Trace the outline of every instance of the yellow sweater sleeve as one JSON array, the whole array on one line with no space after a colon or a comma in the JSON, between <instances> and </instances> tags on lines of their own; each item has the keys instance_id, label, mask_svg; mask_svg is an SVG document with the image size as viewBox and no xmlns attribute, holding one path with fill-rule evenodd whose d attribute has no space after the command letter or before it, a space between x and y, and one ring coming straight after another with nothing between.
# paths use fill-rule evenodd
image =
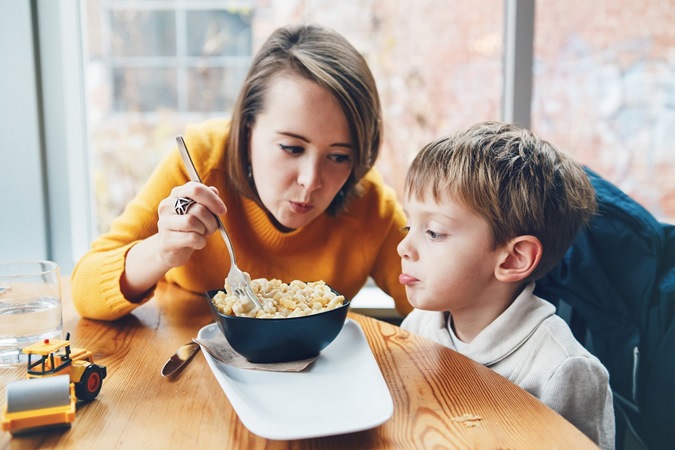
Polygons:
<instances>
[{"instance_id":1,"label":"yellow sweater sleeve","mask_svg":"<svg viewBox=\"0 0 675 450\"><path fill-rule=\"evenodd\" d=\"M93 242L90 250L78 261L71 276L72 294L75 307L79 314L84 317L103 320L115 320L127 314L151 297L154 289L150 290L141 302L130 302L121 294L120 281L125 265L125 260L128 250L139 241L151 236L157 232L158 210L159 203L165 198L169 196L172 189L189 181L176 148L175 147L154 171L142 189L127 206L122 214L114 220L109 231L98 238ZM188 127L185 137L188 147L199 155L199 159L195 158L198 170L207 171L214 160L223 154L227 135L227 122L223 120L212 120L202 125Z\"/></svg>"}]
</instances>

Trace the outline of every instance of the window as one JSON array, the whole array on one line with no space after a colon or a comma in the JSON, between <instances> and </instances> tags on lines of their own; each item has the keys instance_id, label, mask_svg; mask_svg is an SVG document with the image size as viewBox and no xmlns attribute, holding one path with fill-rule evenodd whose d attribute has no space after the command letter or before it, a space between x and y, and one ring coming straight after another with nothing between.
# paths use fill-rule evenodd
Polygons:
<instances>
[{"instance_id":1,"label":"window","mask_svg":"<svg viewBox=\"0 0 675 450\"><path fill-rule=\"evenodd\" d=\"M609 2L590 2L582 0L573 0L565 2L536 2L532 122L533 129L559 147L572 153L591 168L615 184L639 202L658 218L671 222L675 220L675 166L675 60L672 55L675 44L675 11L672 3L655 0L636 2L625 0Z\"/></svg>"},{"instance_id":2,"label":"window","mask_svg":"<svg viewBox=\"0 0 675 450\"><path fill-rule=\"evenodd\" d=\"M99 233L104 232L136 192L188 123L228 114L252 55L276 26L299 21L322 23L340 31L365 55L377 80L384 109L385 141L377 164L388 182L401 192L403 177L413 156L429 140L475 122L501 118L503 63L503 26L505 5L514 0L420 0L412 3L381 0L88 0L64 0L57 2L17 2L2 15L12 45L4 48L18 69L0 75L23 108L5 104L7 137L21 137L14 147L24 149L18 155L8 153L5 160L17 169L26 188L11 198L10 206L32 203L30 220L3 225L4 235L21 237L0 243L9 258L41 257L57 260L68 270ZM663 221L675 222L675 152L671 151L675 132L675 82L673 8L660 0L597 2L573 0L563 3L535 1L531 128L622 188ZM7 191L15 187L11 174L0 181Z\"/></svg>"},{"instance_id":3,"label":"window","mask_svg":"<svg viewBox=\"0 0 675 450\"><path fill-rule=\"evenodd\" d=\"M500 114L503 0L472 1L425 0L412 3L381 0L358 0L297 2L284 0L210 1L92 0L80 3L83 8L86 74L92 180L95 193L97 231L103 232L140 188L163 155L175 145L174 138L188 123L216 116L228 116L252 56L273 29L290 22L315 22L337 29L364 54L377 80L384 112L385 138L378 166L387 180L400 192L407 167L418 150L430 139L480 120L498 119Z\"/></svg>"},{"instance_id":4,"label":"window","mask_svg":"<svg viewBox=\"0 0 675 450\"><path fill-rule=\"evenodd\" d=\"M97 4L89 1L83 4L87 8L99 8L97 16L102 20L104 27L90 27L89 41L97 44L88 55L92 63L98 60L103 66L111 87L112 112L153 112L163 108L169 108L179 112L222 112L233 105L237 88L243 79L251 57L251 8L242 6L223 9L224 2L201 2L202 9L193 9L189 2L179 7L175 2L119 2L110 1Z\"/></svg>"},{"instance_id":5,"label":"window","mask_svg":"<svg viewBox=\"0 0 675 450\"><path fill-rule=\"evenodd\" d=\"M90 158L95 197L97 233L106 231L111 221L139 189L159 160L171 147L174 136L181 133L187 123L223 114L232 108L252 56L252 27L253 7L251 1L109 0L81 2L84 35Z\"/></svg>"}]
</instances>

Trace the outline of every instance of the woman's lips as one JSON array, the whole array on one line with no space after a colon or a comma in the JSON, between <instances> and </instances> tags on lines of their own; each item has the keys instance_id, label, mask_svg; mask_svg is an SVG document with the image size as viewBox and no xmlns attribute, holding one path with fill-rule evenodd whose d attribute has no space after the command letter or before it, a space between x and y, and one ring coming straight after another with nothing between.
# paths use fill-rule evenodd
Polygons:
<instances>
[{"instance_id":1,"label":"woman's lips","mask_svg":"<svg viewBox=\"0 0 675 450\"><path fill-rule=\"evenodd\" d=\"M312 210L314 206L310 204L306 203L295 202L291 201L290 203L292 210L296 213L303 214L307 213Z\"/></svg>"},{"instance_id":2,"label":"woman's lips","mask_svg":"<svg viewBox=\"0 0 675 450\"><path fill-rule=\"evenodd\" d=\"M414 277L404 273L403 273L399 275L399 282L404 285L407 286L411 286L420 280Z\"/></svg>"}]
</instances>

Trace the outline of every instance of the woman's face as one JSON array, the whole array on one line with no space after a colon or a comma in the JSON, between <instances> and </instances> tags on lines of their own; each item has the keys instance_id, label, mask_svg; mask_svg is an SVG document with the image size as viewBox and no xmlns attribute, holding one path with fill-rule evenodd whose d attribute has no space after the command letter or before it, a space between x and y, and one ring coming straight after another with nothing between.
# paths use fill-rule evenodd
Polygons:
<instances>
[{"instance_id":1,"label":"woman's face","mask_svg":"<svg viewBox=\"0 0 675 450\"><path fill-rule=\"evenodd\" d=\"M352 170L354 158L354 150L347 120L337 100L326 90L315 83L299 76L286 75L275 78L271 83L264 98L264 110L256 117L250 133L249 154L254 182L263 204L281 230L296 229L305 226L325 211L347 180Z\"/></svg>"}]
</instances>

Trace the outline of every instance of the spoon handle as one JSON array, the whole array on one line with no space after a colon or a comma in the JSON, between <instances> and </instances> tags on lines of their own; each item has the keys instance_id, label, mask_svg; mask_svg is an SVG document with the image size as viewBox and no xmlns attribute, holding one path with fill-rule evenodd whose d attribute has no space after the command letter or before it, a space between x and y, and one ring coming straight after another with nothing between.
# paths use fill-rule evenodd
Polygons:
<instances>
[{"instance_id":1,"label":"spoon handle","mask_svg":"<svg viewBox=\"0 0 675 450\"><path fill-rule=\"evenodd\" d=\"M182 346L170 357L161 370L161 374L163 377L167 377L180 371L193 357L200 348L199 343L191 342Z\"/></svg>"}]
</instances>

